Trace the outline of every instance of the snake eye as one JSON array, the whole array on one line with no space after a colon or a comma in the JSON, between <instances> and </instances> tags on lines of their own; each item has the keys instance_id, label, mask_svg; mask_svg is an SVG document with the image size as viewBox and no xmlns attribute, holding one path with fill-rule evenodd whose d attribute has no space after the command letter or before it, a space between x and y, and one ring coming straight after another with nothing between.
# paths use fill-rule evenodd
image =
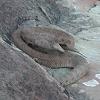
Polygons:
<instances>
[{"instance_id":1,"label":"snake eye","mask_svg":"<svg viewBox=\"0 0 100 100\"><path fill-rule=\"evenodd\" d=\"M66 44L60 44L61 47L65 50L68 48Z\"/></svg>"}]
</instances>

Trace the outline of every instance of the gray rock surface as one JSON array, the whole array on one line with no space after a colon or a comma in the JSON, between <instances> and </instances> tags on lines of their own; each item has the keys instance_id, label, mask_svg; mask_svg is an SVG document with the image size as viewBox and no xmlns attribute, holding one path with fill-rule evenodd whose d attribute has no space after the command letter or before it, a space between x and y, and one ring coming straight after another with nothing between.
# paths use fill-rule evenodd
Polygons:
<instances>
[{"instance_id":1,"label":"gray rock surface","mask_svg":"<svg viewBox=\"0 0 100 100\"><path fill-rule=\"evenodd\" d=\"M79 32L81 32L83 30L87 30L89 28L94 27L94 24L92 18L86 13L82 13L77 11L76 13L75 9L71 9L65 8L65 10L63 10L63 11L61 15L62 15L58 24L58 26L66 30L66 31L71 33L75 35Z\"/></svg>"},{"instance_id":2,"label":"gray rock surface","mask_svg":"<svg viewBox=\"0 0 100 100\"><path fill-rule=\"evenodd\" d=\"M67 96L64 94L62 90L63 90L57 82L49 76L43 68L27 56L25 56L21 53L18 52L14 50L8 45L0 42L0 100L67 100Z\"/></svg>"},{"instance_id":3,"label":"gray rock surface","mask_svg":"<svg viewBox=\"0 0 100 100\"><path fill-rule=\"evenodd\" d=\"M17 51L7 44L2 40L2 43L0 40L0 100L68 100L68 94L66 90L62 87L60 85L57 81L50 76L48 74L44 68L35 62L29 57L20 51L21 52ZM78 100L78 98L80 98L79 100L90 100L88 96L85 94L78 94L78 90L71 87L67 88L65 87L70 93L72 98L69 100Z\"/></svg>"},{"instance_id":4,"label":"gray rock surface","mask_svg":"<svg viewBox=\"0 0 100 100\"><path fill-rule=\"evenodd\" d=\"M60 87L57 84L44 70L41 66L37 64L27 56L24 56L17 51L13 50L9 45L3 44L0 41L0 100L67 100L67 98L63 92L62 92ZM81 22L81 18L78 23L77 20L74 24L74 18L76 21L78 13L76 14L70 13L75 11L68 9L70 8L64 8L56 5L55 0L0 0L0 33L6 41L7 43L11 42L7 40L11 39L11 37L10 35L23 23L28 20L30 20L30 22L26 24L29 25L36 25L36 16L38 16L39 20L38 24L40 25L44 25L55 24L59 26L62 26L62 28L67 30L68 31L73 33L73 34L78 32L78 29L80 32L81 27L79 27L79 22ZM81 98L80 100L85 100ZM88 19L87 22L86 24L88 24ZM80 13L79 16L81 16ZM71 25L68 24L72 23L71 24ZM86 18L85 16L84 19ZM77 27L74 26L76 25Z\"/></svg>"},{"instance_id":5,"label":"gray rock surface","mask_svg":"<svg viewBox=\"0 0 100 100\"><path fill-rule=\"evenodd\" d=\"M7 37L9 40L11 37L10 35L17 29L19 25L20 25L24 22L28 20L33 20L35 23L33 25L37 24L36 23L35 20L36 20L36 16L37 16L39 21L38 20L39 24L45 25L52 24L56 24L58 22L60 15L59 17L60 13L60 12L55 2L55 0L16 0L18 1L14 0L0 0L0 31L3 35L3 36L7 41Z\"/></svg>"},{"instance_id":6,"label":"gray rock surface","mask_svg":"<svg viewBox=\"0 0 100 100\"><path fill-rule=\"evenodd\" d=\"M56 0L27 0L29 1L25 0L0 0L0 31L3 35L3 38L8 42L7 40L11 39L10 33L11 35L18 27L20 25L28 20L30 20L30 22L28 21L27 25L33 24L32 25L36 26L36 24L46 26L52 24L59 26L64 29L68 32L73 33L71 34L76 34L84 29L95 26L94 25L94 24L90 17L85 13L76 12L74 8L63 7L63 4L60 3L61 4L57 3L56 5ZM38 21L36 23L36 16L38 17ZM65 4L66 4L65 0L63 3L65 2Z\"/></svg>"}]
</instances>

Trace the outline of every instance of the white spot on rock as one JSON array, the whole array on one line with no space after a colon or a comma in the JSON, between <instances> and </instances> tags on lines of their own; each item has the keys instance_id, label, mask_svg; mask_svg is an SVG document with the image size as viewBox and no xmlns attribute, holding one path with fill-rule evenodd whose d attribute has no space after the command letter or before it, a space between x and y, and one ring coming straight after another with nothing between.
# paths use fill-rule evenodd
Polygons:
<instances>
[{"instance_id":1,"label":"white spot on rock","mask_svg":"<svg viewBox=\"0 0 100 100\"><path fill-rule=\"evenodd\" d=\"M79 94L85 93L85 90L81 89L79 92Z\"/></svg>"},{"instance_id":2,"label":"white spot on rock","mask_svg":"<svg viewBox=\"0 0 100 100\"><path fill-rule=\"evenodd\" d=\"M99 83L97 80L93 79L88 81L83 83L85 86L94 87L100 84Z\"/></svg>"},{"instance_id":3,"label":"white spot on rock","mask_svg":"<svg viewBox=\"0 0 100 100\"><path fill-rule=\"evenodd\" d=\"M98 79L100 79L100 74L97 74L94 76Z\"/></svg>"}]
</instances>

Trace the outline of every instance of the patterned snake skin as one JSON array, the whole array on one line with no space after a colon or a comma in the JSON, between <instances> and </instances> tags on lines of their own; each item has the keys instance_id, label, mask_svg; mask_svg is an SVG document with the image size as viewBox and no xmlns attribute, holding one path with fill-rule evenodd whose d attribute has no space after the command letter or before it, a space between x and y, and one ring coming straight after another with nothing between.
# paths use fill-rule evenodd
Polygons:
<instances>
[{"instance_id":1,"label":"patterned snake skin","mask_svg":"<svg viewBox=\"0 0 100 100\"><path fill-rule=\"evenodd\" d=\"M74 68L71 72L66 78L64 81L65 81L67 85L68 84L72 83L84 76L88 71L88 64L86 60L81 56L70 51L65 50L64 53L60 53L55 51L47 53L48 52L39 51L40 47L39 49L32 44L32 40L30 44L30 40L24 39L23 35L26 35L22 33L25 32L27 33L29 37L32 37L32 33L37 33L46 32L48 34L55 34L56 37L58 41L57 41L60 45L60 43L63 44L59 39L60 35L62 37L64 37L65 41L62 42L68 46L66 47L68 47L72 49L73 47L74 49L74 38L70 35L60 30L47 28L41 27L34 27L28 28L24 27L26 28L21 27L12 34L12 37L15 45L23 51L30 56L37 62L40 64L50 68L62 68L66 67L70 68ZM70 41L68 42L64 42L66 41Z\"/></svg>"}]
</instances>

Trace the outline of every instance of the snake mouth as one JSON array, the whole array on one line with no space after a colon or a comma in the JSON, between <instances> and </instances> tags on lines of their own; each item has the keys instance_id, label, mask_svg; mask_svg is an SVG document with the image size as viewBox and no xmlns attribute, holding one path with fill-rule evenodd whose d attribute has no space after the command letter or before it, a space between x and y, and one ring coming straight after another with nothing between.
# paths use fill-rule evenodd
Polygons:
<instances>
[{"instance_id":1,"label":"snake mouth","mask_svg":"<svg viewBox=\"0 0 100 100\"><path fill-rule=\"evenodd\" d=\"M66 44L58 44L65 50L69 49L68 48Z\"/></svg>"}]
</instances>

